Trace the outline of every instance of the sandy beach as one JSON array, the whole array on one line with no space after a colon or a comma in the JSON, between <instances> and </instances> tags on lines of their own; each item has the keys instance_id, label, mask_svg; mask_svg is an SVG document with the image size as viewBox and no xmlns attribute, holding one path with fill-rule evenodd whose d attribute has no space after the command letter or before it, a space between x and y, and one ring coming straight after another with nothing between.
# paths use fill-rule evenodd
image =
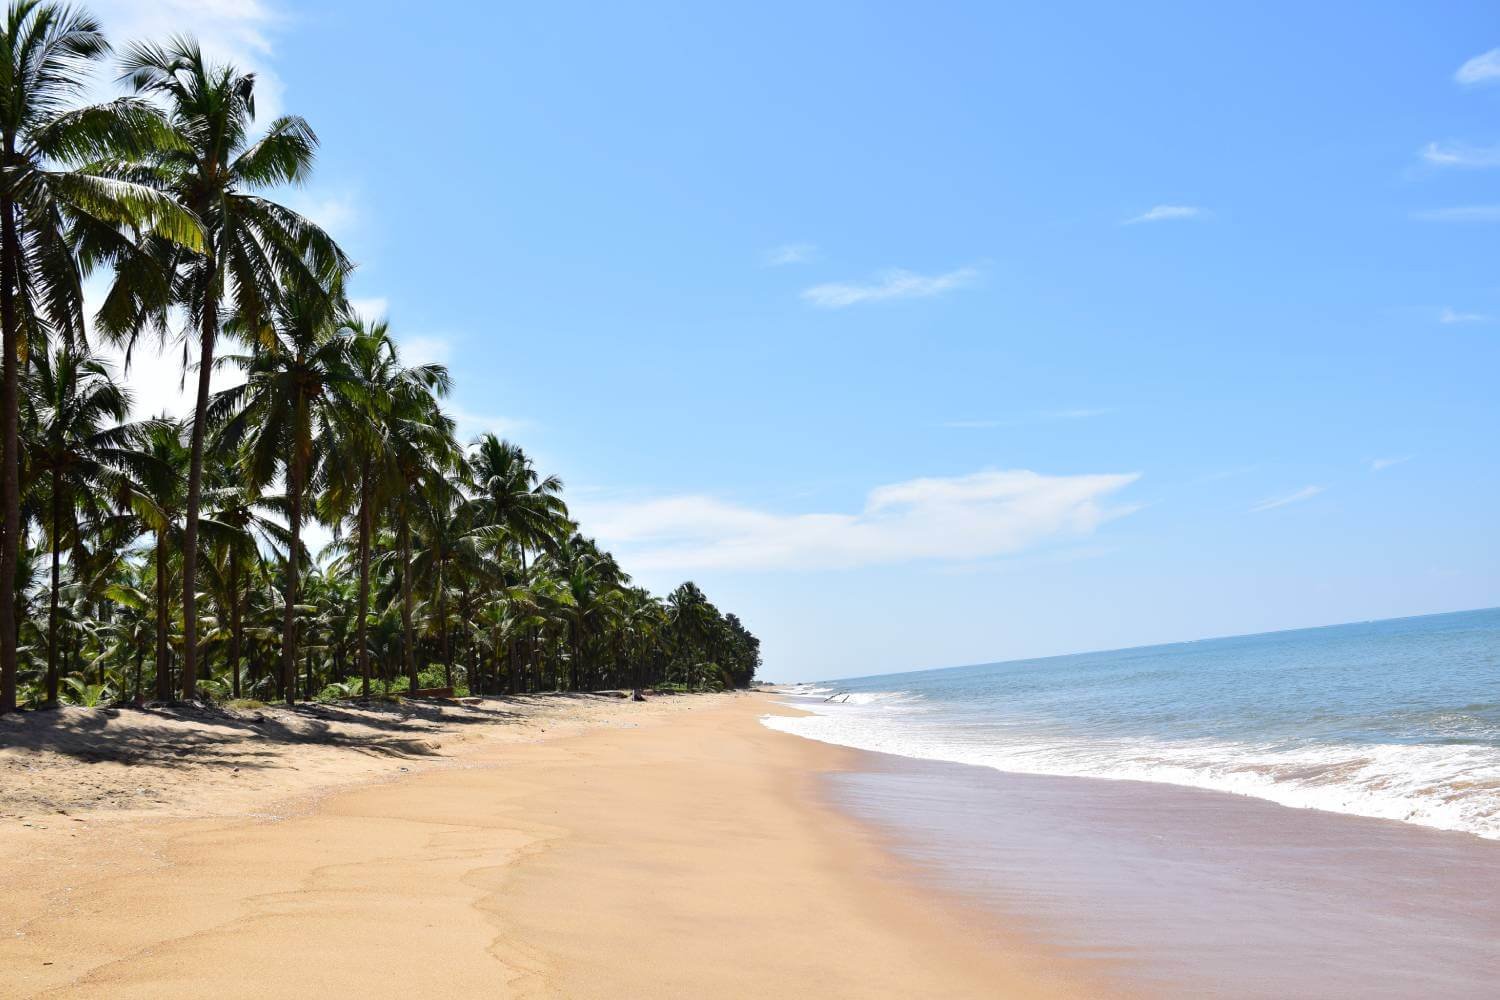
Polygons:
<instances>
[{"instance_id":1,"label":"sandy beach","mask_svg":"<svg viewBox=\"0 0 1500 1000\"><path fill-rule=\"evenodd\" d=\"M0 808L8 886L0 927L6 997L419 996L430 997L1107 996L1098 966L1045 953L1025 933L920 884L865 829L822 804L817 777L850 766L854 753L765 730L756 720L766 711L787 711L759 693L653 699L644 705L610 697L538 697L400 716L354 709L264 710L258 720L184 721L125 711L111 717L81 710L0 720Z\"/></svg>"}]
</instances>

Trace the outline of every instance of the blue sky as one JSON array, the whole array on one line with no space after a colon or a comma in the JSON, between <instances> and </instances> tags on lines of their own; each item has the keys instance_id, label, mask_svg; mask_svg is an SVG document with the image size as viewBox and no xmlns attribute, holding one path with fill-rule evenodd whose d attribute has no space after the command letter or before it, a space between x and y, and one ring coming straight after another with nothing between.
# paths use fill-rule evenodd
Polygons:
<instances>
[{"instance_id":1,"label":"blue sky","mask_svg":"<svg viewBox=\"0 0 1500 1000\"><path fill-rule=\"evenodd\" d=\"M762 636L769 678L844 676L1500 604L1496 380L1500 341L1500 26L1489 4L1284 4L1232 10L1185 4L1052 4L1003 11L991 4L435 5L416 18L400 4L111 2L94 6L121 38L183 27L261 73L266 106L307 115L325 143L316 180L291 200L335 230L361 264L354 294L388 316L413 355L446 360L458 379L452 406L465 431L502 430L566 480L573 509L643 582L660 592L689 577ZM153 401L173 382L145 361L135 376Z\"/></svg>"}]
</instances>

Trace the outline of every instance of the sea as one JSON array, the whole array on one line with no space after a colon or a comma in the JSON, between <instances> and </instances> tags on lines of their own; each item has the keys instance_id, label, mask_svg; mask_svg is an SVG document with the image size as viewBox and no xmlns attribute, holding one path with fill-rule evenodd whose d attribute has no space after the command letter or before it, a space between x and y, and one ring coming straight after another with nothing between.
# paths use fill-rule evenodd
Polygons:
<instances>
[{"instance_id":1,"label":"sea","mask_svg":"<svg viewBox=\"0 0 1500 1000\"><path fill-rule=\"evenodd\" d=\"M781 700L802 714L767 713L764 725L807 738L871 752L864 766L828 775L825 790L832 804L875 826L925 878L1035 930L1039 947L1092 961L1143 996L1304 997L1500 997L1500 608L804 684L783 687Z\"/></svg>"}]
</instances>

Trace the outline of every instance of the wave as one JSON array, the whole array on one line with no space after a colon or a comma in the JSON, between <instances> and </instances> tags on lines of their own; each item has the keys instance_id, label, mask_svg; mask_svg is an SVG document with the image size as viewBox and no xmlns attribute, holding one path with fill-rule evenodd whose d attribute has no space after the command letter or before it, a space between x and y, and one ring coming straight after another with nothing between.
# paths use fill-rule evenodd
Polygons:
<instances>
[{"instance_id":1,"label":"wave","mask_svg":"<svg viewBox=\"0 0 1500 1000\"><path fill-rule=\"evenodd\" d=\"M982 730L944 728L932 715L917 715L919 696L903 692L861 692L842 701L801 702L796 706L816 713L804 717L766 716L761 721L769 728L828 743L915 758L978 765L1014 773L1154 782L1250 796L1289 806L1395 820L1500 840L1500 760L1491 746L1451 743L1319 743L1297 746L1209 740L1170 741L1144 738L1008 738L992 727Z\"/></svg>"}]
</instances>

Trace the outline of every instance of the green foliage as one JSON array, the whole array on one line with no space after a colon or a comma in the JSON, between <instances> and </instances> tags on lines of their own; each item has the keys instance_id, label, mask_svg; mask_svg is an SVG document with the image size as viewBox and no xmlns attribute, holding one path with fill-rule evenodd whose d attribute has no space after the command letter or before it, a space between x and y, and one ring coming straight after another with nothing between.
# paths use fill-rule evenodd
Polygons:
<instances>
[{"instance_id":1,"label":"green foliage","mask_svg":"<svg viewBox=\"0 0 1500 1000\"><path fill-rule=\"evenodd\" d=\"M197 694L231 705L398 696L414 687L489 694L616 688L703 691L750 684L760 661L759 640L689 581L663 599L649 593L570 516L560 479L540 472L519 445L487 433L464 446L442 404L451 380L443 365L404 363L388 324L356 315L344 292L350 263L331 235L270 197L277 186L308 177L318 139L297 116L256 124L253 75L204 59L191 38L133 44L122 56L130 98L82 110L87 70L109 47L88 16L49 5L16 7L9 27L0 24L0 126L16 152L0 184L25 252L0 251L0 287L25 290L7 333L27 350L2 359L21 387L0 400L17 417L16 466L2 471L23 527L1 541L0 603L20 623L0 638L0 710L57 699L88 705ZM122 423L132 407L116 371L86 350L81 286L85 273L113 276L94 324L99 334L129 350L160 335L188 336L184 373L208 392L215 368L238 367L244 382L210 395L191 417ZM54 33L51 54L25 58L17 32ZM302 538L314 520L335 537L324 553L308 552ZM244 346L241 355L218 354L220 340Z\"/></svg>"}]
</instances>

